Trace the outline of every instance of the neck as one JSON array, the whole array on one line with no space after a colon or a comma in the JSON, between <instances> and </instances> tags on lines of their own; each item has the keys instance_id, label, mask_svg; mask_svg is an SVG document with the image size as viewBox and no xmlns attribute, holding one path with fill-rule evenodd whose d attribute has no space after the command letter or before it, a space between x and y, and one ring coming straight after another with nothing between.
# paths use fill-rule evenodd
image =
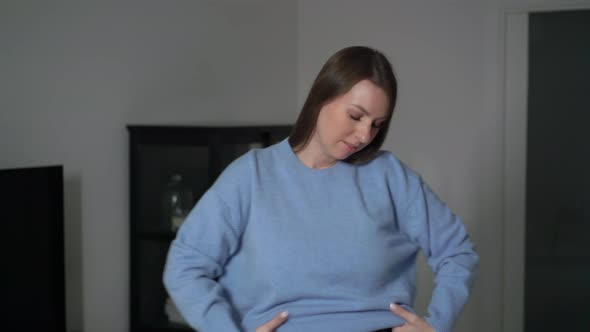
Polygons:
<instances>
[{"instance_id":1,"label":"neck","mask_svg":"<svg viewBox=\"0 0 590 332\"><path fill-rule=\"evenodd\" d=\"M294 147L295 154L300 161L306 166L313 169L323 169L328 168L336 164L338 160L331 159L323 157L318 152L314 152L311 141L309 144L303 147Z\"/></svg>"}]
</instances>

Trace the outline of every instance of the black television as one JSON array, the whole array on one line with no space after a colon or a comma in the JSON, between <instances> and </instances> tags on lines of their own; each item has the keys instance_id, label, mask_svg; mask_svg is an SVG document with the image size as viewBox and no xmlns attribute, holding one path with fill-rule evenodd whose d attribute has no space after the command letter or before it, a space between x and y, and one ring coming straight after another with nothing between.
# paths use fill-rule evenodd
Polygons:
<instances>
[{"instance_id":1,"label":"black television","mask_svg":"<svg viewBox=\"0 0 590 332\"><path fill-rule=\"evenodd\" d=\"M37 331L66 332L65 285L64 231L63 166L43 166L38 167L7 169L0 170L0 215L3 221L0 225L3 250L0 253L3 277L1 283L3 306L0 325L4 331Z\"/></svg>"}]
</instances>

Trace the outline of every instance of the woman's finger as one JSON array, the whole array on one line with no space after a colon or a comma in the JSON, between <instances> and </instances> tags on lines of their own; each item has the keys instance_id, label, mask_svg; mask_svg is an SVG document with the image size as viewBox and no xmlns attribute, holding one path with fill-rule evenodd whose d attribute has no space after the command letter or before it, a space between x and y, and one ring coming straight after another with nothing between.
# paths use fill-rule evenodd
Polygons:
<instances>
[{"instance_id":1,"label":"woman's finger","mask_svg":"<svg viewBox=\"0 0 590 332\"><path fill-rule=\"evenodd\" d=\"M404 319L406 322L411 323L415 323L418 318L418 316L411 312L404 309L402 306L393 303L391 304L390 305L390 310L397 315Z\"/></svg>"},{"instance_id":2,"label":"woman's finger","mask_svg":"<svg viewBox=\"0 0 590 332\"><path fill-rule=\"evenodd\" d=\"M269 321L256 329L256 332L272 332L286 321L288 317L288 311L284 311L278 314Z\"/></svg>"}]
</instances>

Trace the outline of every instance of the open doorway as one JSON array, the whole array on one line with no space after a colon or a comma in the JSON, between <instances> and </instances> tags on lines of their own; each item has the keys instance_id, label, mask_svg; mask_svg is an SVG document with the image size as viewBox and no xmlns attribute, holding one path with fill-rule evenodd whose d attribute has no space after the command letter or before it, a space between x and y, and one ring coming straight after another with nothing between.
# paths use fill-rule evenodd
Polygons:
<instances>
[{"instance_id":1,"label":"open doorway","mask_svg":"<svg viewBox=\"0 0 590 332\"><path fill-rule=\"evenodd\" d=\"M590 10L533 13L529 14L528 53L528 89L526 166L525 251L524 332L563 331L590 331Z\"/></svg>"},{"instance_id":2,"label":"open doorway","mask_svg":"<svg viewBox=\"0 0 590 332\"><path fill-rule=\"evenodd\" d=\"M587 310L590 296L590 201L588 190L590 175L590 136L586 127L590 122L590 103L588 97L590 74L590 7L580 8L506 11L504 17L503 33L504 56L502 66L504 124L503 255L504 262L503 299L503 332L568 330L573 331L590 331L590 317Z\"/></svg>"}]
</instances>

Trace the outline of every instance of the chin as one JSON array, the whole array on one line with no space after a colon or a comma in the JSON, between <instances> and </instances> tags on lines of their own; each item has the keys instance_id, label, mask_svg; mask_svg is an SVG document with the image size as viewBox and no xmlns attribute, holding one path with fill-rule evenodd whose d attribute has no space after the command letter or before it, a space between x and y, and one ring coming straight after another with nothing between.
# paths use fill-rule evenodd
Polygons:
<instances>
[{"instance_id":1,"label":"chin","mask_svg":"<svg viewBox=\"0 0 590 332\"><path fill-rule=\"evenodd\" d=\"M341 161L346 159L355 154L353 153L346 153L344 154L337 159Z\"/></svg>"}]
</instances>

